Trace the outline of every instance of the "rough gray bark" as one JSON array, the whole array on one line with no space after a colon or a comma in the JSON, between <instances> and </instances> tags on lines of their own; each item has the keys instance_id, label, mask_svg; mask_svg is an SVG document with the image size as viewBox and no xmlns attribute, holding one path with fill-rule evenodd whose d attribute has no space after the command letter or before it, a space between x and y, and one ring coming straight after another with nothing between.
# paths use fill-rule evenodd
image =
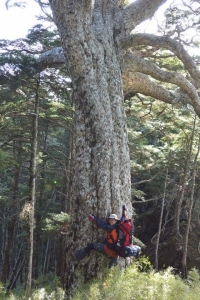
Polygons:
<instances>
[{"instance_id":1,"label":"rough gray bark","mask_svg":"<svg viewBox=\"0 0 200 300\"><path fill-rule=\"evenodd\" d=\"M130 166L125 116L123 104L123 93L120 67L117 55L117 50L113 36L113 24L111 7L104 7L104 2L98 1L95 5L92 13L90 1L56 1L51 4L63 44L67 67L72 80L73 100L75 107L74 120L75 124L74 141L74 157L72 191L72 214L71 237L68 241L68 247L74 249L84 245L89 242L98 238L97 232L87 220L87 215L91 213L105 219L112 211L120 215L123 202L130 206L131 197L130 188ZM91 259L85 267L85 276L89 278L93 274L97 273L99 262ZM66 286L69 287L73 281L73 267L70 262L67 262ZM107 21L109 26L104 26Z\"/></svg>"},{"instance_id":2,"label":"rough gray bark","mask_svg":"<svg viewBox=\"0 0 200 300\"><path fill-rule=\"evenodd\" d=\"M67 243L68 249L74 249L98 238L99 232L87 220L87 214L92 213L102 218L107 217L110 212L120 214L121 204L126 203L131 207L129 156L124 107L123 88L125 95L132 95L136 93L142 93L172 104L181 101L192 104L196 112L200 117L200 105L196 89L200 79L199 73L191 59L180 45L174 39L157 37L150 35L129 35L132 29L146 19L151 17L155 12L166 0L138 0L126 7L121 6L123 1L113 0L108 1L100 0L96 1L82 0L49 0L61 39L63 51L59 48L54 50L57 55L52 55L52 50L40 57L40 66L50 66L52 58L55 66L57 56L59 64L65 62L68 74L72 80L73 99L75 106L75 129L74 140L72 194L72 221L70 233ZM178 56L191 76L189 80L178 74L167 72L155 65L127 50L135 45L155 45L155 47L168 49ZM84 266L86 279L97 273L101 265L100 258L96 261L94 257L90 261L86 260L78 266ZM69 252L67 252L67 257L65 277L65 283L67 288L73 284L75 278L73 265L68 258ZM160 81L169 82L178 88L173 90L166 89L160 85Z\"/></svg>"}]
</instances>

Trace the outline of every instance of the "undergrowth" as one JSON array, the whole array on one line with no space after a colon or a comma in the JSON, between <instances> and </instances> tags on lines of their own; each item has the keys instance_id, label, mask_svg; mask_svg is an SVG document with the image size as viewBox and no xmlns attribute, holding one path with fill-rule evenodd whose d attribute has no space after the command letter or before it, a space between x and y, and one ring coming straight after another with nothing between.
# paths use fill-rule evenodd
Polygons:
<instances>
[{"instance_id":1,"label":"undergrowth","mask_svg":"<svg viewBox=\"0 0 200 300\"><path fill-rule=\"evenodd\" d=\"M124 271L123 271L118 268L114 268L100 277L87 284L81 285L72 300L108 300L112 299L119 300L123 299L140 300L200 300L200 276L198 271L194 269L189 272L188 281L181 280L180 276L173 274L173 269L169 268L163 271L157 272L150 266L148 260L142 257L139 261L134 263Z\"/></svg>"},{"instance_id":2,"label":"undergrowth","mask_svg":"<svg viewBox=\"0 0 200 300\"><path fill-rule=\"evenodd\" d=\"M195 268L189 272L187 280L182 280L179 275L174 275L172 267L160 272L155 272L146 258L141 258L140 260L134 263L123 272L119 267L107 270L97 278L86 284L81 284L74 294L73 298L70 300L108 300L112 299L119 300L123 299L140 300L200 300L200 274ZM0 300L6 299L9 300L66 300L64 291L59 286L59 281L55 278L53 283L52 279L48 282L44 280L38 284L36 288L32 290L30 294L26 295L21 291L15 291L6 296L3 285L0 285Z\"/></svg>"},{"instance_id":3,"label":"undergrowth","mask_svg":"<svg viewBox=\"0 0 200 300\"><path fill-rule=\"evenodd\" d=\"M64 300L65 298L65 293L61 287L58 278L56 277L52 274L46 274L48 275L40 276L37 281L36 279L34 282L34 286L36 286L29 292L25 292L24 287L21 286L8 293L7 294L5 289L4 289L2 284L0 282L0 300L5 300L3 299L10 300Z\"/></svg>"}]
</instances>

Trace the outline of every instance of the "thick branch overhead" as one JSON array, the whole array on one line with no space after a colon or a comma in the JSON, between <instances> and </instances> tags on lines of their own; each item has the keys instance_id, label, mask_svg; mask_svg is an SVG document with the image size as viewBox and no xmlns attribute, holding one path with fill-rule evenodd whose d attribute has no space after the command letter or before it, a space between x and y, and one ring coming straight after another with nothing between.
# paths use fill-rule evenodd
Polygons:
<instances>
[{"instance_id":1,"label":"thick branch overhead","mask_svg":"<svg viewBox=\"0 0 200 300\"><path fill-rule=\"evenodd\" d=\"M129 98L133 96L137 93L139 93L162 101L166 103L173 104L174 104L181 101L188 102L188 97L184 94L177 90L173 91L171 91L163 87L159 84L153 81L146 75L142 73L138 72L133 73L129 73L123 74L123 84L125 99Z\"/></svg>"},{"instance_id":2,"label":"thick branch overhead","mask_svg":"<svg viewBox=\"0 0 200 300\"><path fill-rule=\"evenodd\" d=\"M38 62L38 67L41 71L42 70L49 67L53 67L66 64L65 63L65 59L64 54L62 47L55 47L57 48L53 48L50 50L45 52L39 57Z\"/></svg>"},{"instance_id":3,"label":"thick branch overhead","mask_svg":"<svg viewBox=\"0 0 200 300\"><path fill-rule=\"evenodd\" d=\"M149 75L159 81L171 83L178 86L179 87L188 94L198 115L200 115L200 104L198 96L198 94L195 87L183 76L175 72L168 72L161 69L151 62L143 59L133 54L127 54L124 59L123 65L122 68L122 73L124 69L126 73L127 72L140 72L144 74Z\"/></svg>"},{"instance_id":4,"label":"thick branch overhead","mask_svg":"<svg viewBox=\"0 0 200 300\"><path fill-rule=\"evenodd\" d=\"M139 24L144 21L152 17L159 7L167 1L168 0L137 0L124 8L123 10L119 11L117 15L116 16L116 25L122 36L129 35L132 30Z\"/></svg>"},{"instance_id":5,"label":"thick branch overhead","mask_svg":"<svg viewBox=\"0 0 200 300\"><path fill-rule=\"evenodd\" d=\"M131 47L138 46L151 46L159 48L157 49L163 48L167 49L174 53L182 62L189 73L190 73L191 77L200 83L200 72L197 68L192 58L184 48L182 44L171 38L167 36L158 36L150 34L140 33L138 34L133 34L128 37L125 38L120 41L120 44L123 49L127 49Z\"/></svg>"},{"instance_id":6,"label":"thick branch overhead","mask_svg":"<svg viewBox=\"0 0 200 300\"><path fill-rule=\"evenodd\" d=\"M93 10L93 14L97 14L93 19L93 24L94 34L99 42L102 44L105 42L102 33L107 28L107 23L111 22L112 17L111 12L113 11L114 22L110 29L114 26L115 37L119 47L119 56L121 59L120 63L123 77L124 96L133 95L139 93L150 96L168 103L175 103L179 101L190 103L194 108L197 114L200 116L200 103L197 90L200 86L200 72L196 66L192 58L184 48L182 44L173 39L168 36L158 36L150 34L140 33L130 35L131 30L137 25L143 21L153 16L154 12L167 0L138 0L125 7L119 6L117 9L117 1L112 1L112 3L106 4L100 1L95 3ZM178 57L191 77L185 77L179 73L175 72L171 72L159 67L153 62L138 56L134 51L134 47L145 47L151 46L158 50L164 48L168 50ZM66 59L61 48L55 48L41 55L39 62L41 69L47 67L55 67L56 64L63 65ZM163 85L161 86L162 83L171 83L171 91ZM87 8L92 10L91 1ZM103 6L103 10L99 9ZM127 52L131 47L131 51Z\"/></svg>"}]
</instances>

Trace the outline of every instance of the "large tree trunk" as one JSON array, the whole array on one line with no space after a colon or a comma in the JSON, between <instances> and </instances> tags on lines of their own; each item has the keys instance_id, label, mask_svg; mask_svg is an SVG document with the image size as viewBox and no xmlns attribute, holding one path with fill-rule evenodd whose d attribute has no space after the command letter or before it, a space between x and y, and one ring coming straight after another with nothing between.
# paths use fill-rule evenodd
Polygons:
<instances>
[{"instance_id":1,"label":"large tree trunk","mask_svg":"<svg viewBox=\"0 0 200 300\"><path fill-rule=\"evenodd\" d=\"M98 239L99 232L87 221L87 215L91 213L101 218L106 218L112 212L120 215L122 204L126 203L131 211L130 166L123 93L119 54L116 33L120 38L120 22L124 22L124 17L117 23L115 18L121 8L121 1L107 1L51 0L50 2L54 17L61 37L62 45L66 60L67 70L72 80L73 96L73 101L75 105L75 124L73 157L72 206L70 234L67 240L67 248L75 249ZM165 1L161 0L149 1L140 0L135 7L130 6L130 17L125 10L127 20L135 19L135 24L132 20L129 24L122 25L124 32L129 32L139 21L144 15L149 16ZM85 280L97 273L102 263L98 257L97 261L93 254L89 261L85 260L81 263L84 267ZM67 258L65 277L66 288L70 287L74 280L74 267ZM141 4L144 4L142 12L138 15L137 10Z\"/></svg>"},{"instance_id":2,"label":"large tree trunk","mask_svg":"<svg viewBox=\"0 0 200 300\"><path fill-rule=\"evenodd\" d=\"M63 48L68 62L68 66L72 80L73 88L73 98L75 106L74 163L73 168L72 201L73 205L71 217L73 222L71 226L71 237L68 241L68 247L75 249L97 239L97 234L87 219L87 214L92 213L101 218L107 217L111 212L120 214L122 204L125 203L131 206L129 155L127 135L123 99L122 83L120 67L117 56L117 49L113 39L113 32L110 28L106 28L96 37L91 25L91 16L87 9L80 0L80 5L76 4L66 5L62 11L54 9L58 27L63 41ZM68 271L68 275L66 279L66 285L70 287L72 274ZM98 263L90 259L90 264L95 265L98 270ZM102 16L99 16L99 22L103 23ZM89 278L90 271L86 272Z\"/></svg>"}]
</instances>

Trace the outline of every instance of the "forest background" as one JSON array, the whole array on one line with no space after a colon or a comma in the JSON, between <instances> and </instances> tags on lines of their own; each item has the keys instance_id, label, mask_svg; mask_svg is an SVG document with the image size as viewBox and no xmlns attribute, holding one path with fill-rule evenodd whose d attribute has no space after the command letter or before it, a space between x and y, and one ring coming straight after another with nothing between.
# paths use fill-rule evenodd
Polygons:
<instances>
[{"instance_id":1,"label":"forest background","mask_svg":"<svg viewBox=\"0 0 200 300\"><path fill-rule=\"evenodd\" d=\"M0 197L1 259L0 263L1 271L0 281L10 290L21 284L30 287L40 274L54 273L64 280L65 251L66 247L65 239L71 214L70 188L72 177L71 160L73 152L74 112L71 82L63 62L45 67L41 60L41 55L54 47L61 47L60 38L50 15L44 14L38 18L38 24L33 27L24 39L10 40L1 40L0 68L0 133ZM199 194L200 190L199 171L199 119L192 104L185 100L173 104L160 101L151 96L126 92L124 102L127 121L131 171L131 202L134 209L133 216L135 224L135 242L143 246L143 254L148 256L156 270L172 266L177 272L181 271L183 276L187 278L187 270L195 267L199 270ZM169 36L180 42L191 54L197 68L199 63L198 49L199 43L199 6L198 1L193 1L188 5L182 1L180 6L176 4L167 7L164 20L159 25L158 34ZM160 68L181 74L186 78L189 76L184 64L170 51L163 48L159 49L155 46L146 46L142 45L128 51L135 51L144 58L156 63ZM173 89L173 84L163 81L166 89ZM198 85L195 85L198 94Z\"/></svg>"}]
</instances>

